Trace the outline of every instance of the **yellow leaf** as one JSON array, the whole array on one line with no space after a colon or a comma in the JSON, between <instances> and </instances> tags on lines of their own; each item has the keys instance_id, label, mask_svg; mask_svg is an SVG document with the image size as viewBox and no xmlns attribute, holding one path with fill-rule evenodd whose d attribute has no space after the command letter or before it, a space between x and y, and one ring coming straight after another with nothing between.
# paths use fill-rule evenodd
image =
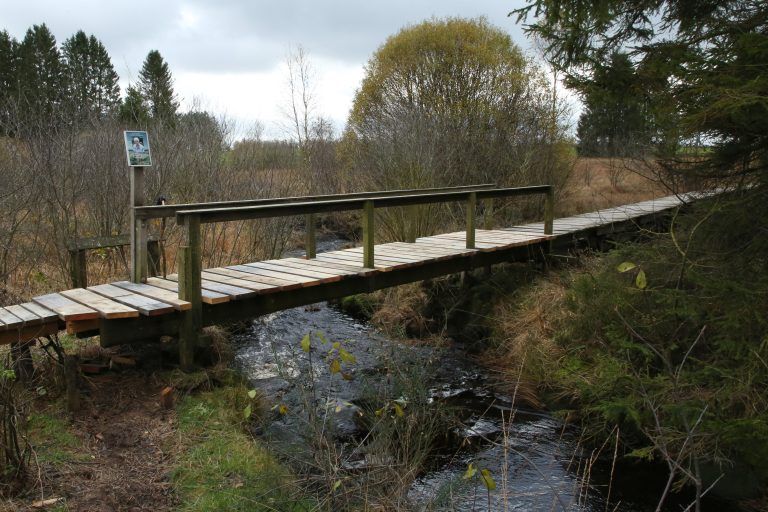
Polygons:
<instances>
[{"instance_id":1,"label":"yellow leaf","mask_svg":"<svg viewBox=\"0 0 768 512\"><path fill-rule=\"evenodd\" d=\"M395 412L398 417L403 417L404 415L404 410L398 403L394 402L392 404Z\"/></svg>"},{"instance_id":2,"label":"yellow leaf","mask_svg":"<svg viewBox=\"0 0 768 512\"><path fill-rule=\"evenodd\" d=\"M310 351L310 336L311 335L307 334L302 338L301 343L301 347L304 352L307 353Z\"/></svg>"},{"instance_id":3,"label":"yellow leaf","mask_svg":"<svg viewBox=\"0 0 768 512\"><path fill-rule=\"evenodd\" d=\"M636 286L640 289L645 289L647 285L647 280L645 272L642 270L640 270L637 275L636 280Z\"/></svg>"},{"instance_id":4,"label":"yellow leaf","mask_svg":"<svg viewBox=\"0 0 768 512\"><path fill-rule=\"evenodd\" d=\"M494 480L491 475L490 471L487 469L481 469L481 476L486 487L489 491L496 490L496 484Z\"/></svg>"},{"instance_id":5,"label":"yellow leaf","mask_svg":"<svg viewBox=\"0 0 768 512\"><path fill-rule=\"evenodd\" d=\"M621 273L624 273L635 268L636 267L635 263L626 261L622 263L617 266L617 271Z\"/></svg>"},{"instance_id":6,"label":"yellow leaf","mask_svg":"<svg viewBox=\"0 0 768 512\"><path fill-rule=\"evenodd\" d=\"M477 471L472 462L468 466L466 471L462 478L466 480L468 480L474 477Z\"/></svg>"},{"instance_id":7,"label":"yellow leaf","mask_svg":"<svg viewBox=\"0 0 768 512\"><path fill-rule=\"evenodd\" d=\"M339 354L343 362L351 364L355 364L356 360L355 356L343 349L339 349Z\"/></svg>"},{"instance_id":8,"label":"yellow leaf","mask_svg":"<svg viewBox=\"0 0 768 512\"><path fill-rule=\"evenodd\" d=\"M333 359L331 363L330 364L330 373L333 374L339 373L341 370L341 365L338 359Z\"/></svg>"},{"instance_id":9,"label":"yellow leaf","mask_svg":"<svg viewBox=\"0 0 768 512\"><path fill-rule=\"evenodd\" d=\"M282 415L288 414L287 413L288 411L288 407L284 404L280 404L278 407L278 412Z\"/></svg>"}]
</instances>

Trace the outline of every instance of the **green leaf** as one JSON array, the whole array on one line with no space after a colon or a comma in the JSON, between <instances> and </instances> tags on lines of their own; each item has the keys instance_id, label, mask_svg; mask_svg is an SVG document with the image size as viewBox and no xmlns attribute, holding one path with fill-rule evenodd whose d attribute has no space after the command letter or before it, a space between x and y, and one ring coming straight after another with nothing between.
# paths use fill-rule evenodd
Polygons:
<instances>
[{"instance_id":1,"label":"green leaf","mask_svg":"<svg viewBox=\"0 0 768 512\"><path fill-rule=\"evenodd\" d=\"M343 349L339 349L339 354L343 362L347 363L352 364L356 363L356 359L355 356Z\"/></svg>"},{"instance_id":2,"label":"green leaf","mask_svg":"<svg viewBox=\"0 0 768 512\"><path fill-rule=\"evenodd\" d=\"M637 275L635 282L637 287L640 289L645 289L647 285L647 281L645 272L642 270L640 270Z\"/></svg>"},{"instance_id":3,"label":"green leaf","mask_svg":"<svg viewBox=\"0 0 768 512\"><path fill-rule=\"evenodd\" d=\"M340 350L340 344L341 346L340 342L334 342L332 345L332 349Z\"/></svg>"},{"instance_id":4,"label":"green leaf","mask_svg":"<svg viewBox=\"0 0 768 512\"><path fill-rule=\"evenodd\" d=\"M462 478L465 480L468 480L472 478L476 475L477 471L472 462L468 466L466 471Z\"/></svg>"},{"instance_id":5,"label":"green leaf","mask_svg":"<svg viewBox=\"0 0 768 512\"><path fill-rule=\"evenodd\" d=\"M490 492L496 489L496 484L494 480L491 475L490 471L487 469L481 469L481 475L482 479L486 487Z\"/></svg>"},{"instance_id":6,"label":"green leaf","mask_svg":"<svg viewBox=\"0 0 768 512\"><path fill-rule=\"evenodd\" d=\"M636 264L632 262L627 262L620 263L617 267L617 271L621 273L624 273L635 268L636 268Z\"/></svg>"},{"instance_id":7,"label":"green leaf","mask_svg":"<svg viewBox=\"0 0 768 512\"><path fill-rule=\"evenodd\" d=\"M336 480L338 481L335 481L332 487L332 491L334 491L334 492L339 489L339 488L342 484L342 481L340 480Z\"/></svg>"},{"instance_id":8,"label":"green leaf","mask_svg":"<svg viewBox=\"0 0 768 512\"><path fill-rule=\"evenodd\" d=\"M329 370L331 374L335 374L340 372L341 370L341 364L338 359L334 359L331 361Z\"/></svg>"},{"instance_id":9,"label":"green leaf","mask_svg":"<svg viewBox=\"0 0 768 512\"><path fill-rule=\"evenodd\" d=\"M301 346L302 350L306 353L309 353L310 349L310 336L311 335L307 334L302 338L301 342Z\"/></svg>"},{"instance_id":10,"label":"green leaf","mask_svg":"<svg viewBox=\"0 0 768 512\"><path fill-rule=\"evenodd\" d=\"M255 389L253 390L248 391L248 397L251 399L255 399L257 392Z\"/></svg>"},{"instance_id":11,"label":"green leaf","mask_svg":"<svg viewBox=\"0 0 768 512\"><path fill-rule=\"evenodd\" d=\"M245 419L249 419L252 413L252 410L251 405L249 405L245 407L244 411L244 415Z\"/></svg>"}]
</instances>

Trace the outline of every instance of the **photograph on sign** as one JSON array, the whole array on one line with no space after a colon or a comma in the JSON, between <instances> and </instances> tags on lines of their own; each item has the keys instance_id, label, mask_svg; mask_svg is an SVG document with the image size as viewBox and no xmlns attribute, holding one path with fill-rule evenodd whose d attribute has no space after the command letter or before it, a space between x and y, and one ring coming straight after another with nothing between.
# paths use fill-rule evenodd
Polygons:
<instances>
[{"instance_id":1,"label":"photograph on sign","mask_svg":"<svg viewBox=\"0 0 768 512\"><path fill-rule=\"evenodd\" d=\"M152 166L148 135L146 131L124 131L128 164L135 167L140 166Z\"/></svg>"}]
</instances>

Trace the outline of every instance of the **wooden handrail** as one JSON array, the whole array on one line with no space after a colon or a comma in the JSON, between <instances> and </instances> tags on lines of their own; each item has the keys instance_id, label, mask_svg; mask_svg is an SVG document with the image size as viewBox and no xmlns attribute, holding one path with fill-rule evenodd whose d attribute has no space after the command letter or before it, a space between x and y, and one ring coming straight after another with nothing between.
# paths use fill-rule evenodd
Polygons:
<instances>
[{"instance_id":1,"label":"wooden handrail","mask_svg":"<svg viewBox=\"0 0 768 512\"><path fill-rule=\"evenodd\" d=\"M471 194L480 199L540 194L550 196L553 192L551 185L536 186L511 188L500 188L472 191L458 191L388 196L373 196L358 198L312 202L297 202L285 204L278 204L238 207L194 209L180 210L176 212L177 222L182 223L184 217L199 216L201 223L209 223L323 213L356 210L362 209L367 201L372 201L375 208L429 204L469 200Z\"/></svg>"},{"instance_id":2,"label":"wooden handrail","mask_svg":"<svg viewBox=\"0 0 768 512\"><path fill-rule=\"evenodd\" d=\"M455 191L491 189L495 188L496 184L480 184L463 186L414 189L406 189L386 191L372 191L342 194L315 195L231 201L147 206L134 208L137 218L148 220L153 219L174 217L177 212L185 210L194 210L228 208L272 205L302 202L329 201L360 198L397 196L404 195Z\"/></svg>"}]
</instances>

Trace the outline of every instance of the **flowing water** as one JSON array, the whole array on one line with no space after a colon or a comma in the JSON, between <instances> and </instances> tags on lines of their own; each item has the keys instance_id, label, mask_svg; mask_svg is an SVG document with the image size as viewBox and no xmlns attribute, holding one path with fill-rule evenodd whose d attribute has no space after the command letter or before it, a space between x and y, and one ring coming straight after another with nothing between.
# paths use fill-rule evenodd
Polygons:
<instances>
[{"instance_id":1,"label":"flowing water","mask_svg":"<svg viewBox=\"0 0 768 512\"><path fill-rule=\"evenodd\" d=\"M654 510L666 477L663 466L651 471L612 465L612 452L594 456L595 449L581 445L580 432L545 412L515 409L512 397L495 392L481 367L459 347L439 348L407 345L387 338L371 327L324 303L275 313L253 321L236 339L236 365L271 402L284 405L291 413L311 403L326 407L337 443L357 446L366 433L358 420L367 383L389 379L393 366L411 365L427 383L428 401L456 412L459 422L451 425L447 445L440 448L426 472L416 478L407 495L415 510L496 511L605 511L642 512ZM274 413L263 434L286 456L287 447L306 451L305 427L298 415ZM330 374L327 355L335 341L356 358L354 364L345 364L342 373ZM366 456L355 449L344 451L344 468L365 468ZM668 504L664 511L682 510L691 502L689 496ZM300 338L313 332L311 354L302 351ZM497 488L489 492L480 475L487 469ZM727 510L722 503L708 502L703 510ZM463 478L470 464L479 471L469 481ZM315 333L322 333L330 342L322 343Z\"/></svg>"}]
</instances>

